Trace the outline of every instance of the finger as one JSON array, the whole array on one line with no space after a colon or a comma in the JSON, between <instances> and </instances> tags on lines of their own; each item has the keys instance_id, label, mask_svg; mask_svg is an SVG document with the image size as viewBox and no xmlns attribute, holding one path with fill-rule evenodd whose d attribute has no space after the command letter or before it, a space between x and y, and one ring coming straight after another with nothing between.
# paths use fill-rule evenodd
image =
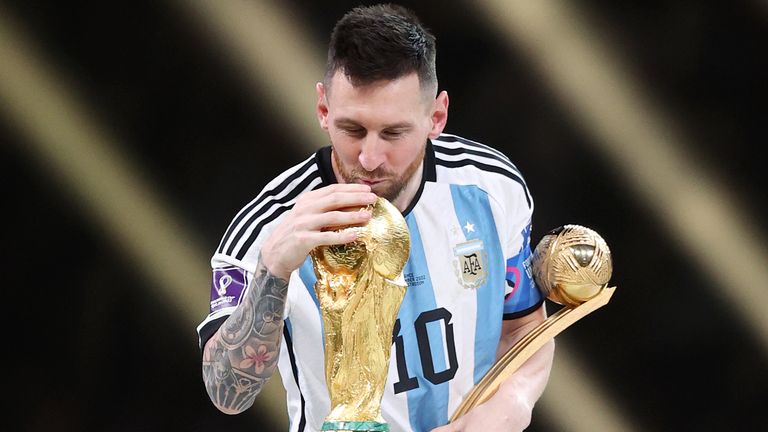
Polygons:
<instances>
[{"instance_id":1,"label":"finger","mask_svg":"<svg viewBox=\"0 0 768 432\"><path fill-rule=\"evenodd\" d=\"M297 203L297 213L302 214L309 214L324 213L330 211L342 209L349 207L362 207L373 203L378 199L376 195L370 192L356 192L335 192L327 196L307 198L300 205Z\"/></svg>"},{"instance_id":2,"label":"finger","mask_svg":"<svg viewBox=\"0 0 768 432\"><path fill-rule=\"evenodd\" d=\"M370 186L362 184L352 183L348 183L342 184L338 183L336 184L332 184L307 193L307 195L313 195L318 197L325 196L333 193L340 192L371 192Z\"/></svg>"},{"instance_id":3,"label":"finger","mask_svg":"<svg viewBox=\"0 0 768 432\"><path fill-rule=\"evenodd\" d=\"M329 231L325 231L319 232L312 233L308 236L312 244L311 248L319 246L323 246L344 244L352 242L357 239L357 234L353 231L345 231L341 232Z\"/></svg>"},{"instance_id":4,"label":"finger","mask_svg":"<svg viewBox=\"0 0 768 432\"><path fill-rule=\"evenodd\" d=\"M365 210L359 210L357 211L334 211L323 213L319 215L306 215L298 225L302 228L312 231L324 229L330 229L352 225L365 224L371 217L371 211Z\"/></svg>"}]
</instances>

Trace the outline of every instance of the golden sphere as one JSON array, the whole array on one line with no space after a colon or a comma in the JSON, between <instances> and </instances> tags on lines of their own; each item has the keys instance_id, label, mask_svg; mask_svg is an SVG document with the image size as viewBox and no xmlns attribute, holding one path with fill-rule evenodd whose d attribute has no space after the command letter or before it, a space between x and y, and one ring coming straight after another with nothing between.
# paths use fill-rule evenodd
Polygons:
<instances>
[{"instance_id":1,"label":"golden sphere","mask_svg":"<svg viewBox=\"0 0 768 432\"><path fill-rule=\"evenodd\" d=\"M365 225L344 227L336 230L343 231L352 230L358 232L358 240L346 244L316 247L313 252L318 265L322 266L325 271L334 274L356 274L367 259L371 260L373 268L376 272L388 279L395 279L402 271L407 261L410 250L410 237L406 221L398 209L384 198L378 198L376 202L365 208L372 212L371 218Z\"/></svg>"},{"instance_id":2,"label":"golden sphere","mask_svg":"<svg viewBox=\"0 0 768 432\"><path fill-rule=\"evenodd\" d=\"M555 302L566 306L575 307L592 298L608 285L612 272L612 262L609 248L601 236L591 229L577 225L566 225L552 231L543 237L535 249L532 264L534 279L546 297Z\"/></svg>"}]
</instances>

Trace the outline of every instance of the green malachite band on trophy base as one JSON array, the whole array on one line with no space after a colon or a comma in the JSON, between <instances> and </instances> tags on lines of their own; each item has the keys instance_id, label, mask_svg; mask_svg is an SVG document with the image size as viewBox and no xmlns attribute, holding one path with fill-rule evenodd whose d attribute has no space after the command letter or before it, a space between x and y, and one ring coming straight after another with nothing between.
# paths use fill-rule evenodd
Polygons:
<instances>
[{"instance_id":1,"label":"green malachite band on trophy base","mask_svg":"<svg viewBox=\"0 0 768 432\"><path fill-rule=\"evenodd\" d=\"M327 421L323 423L321 430L324 431L352 431L363 432L367 431L378 432L389 432L389 426L387 423L383 423L368 421Z\"/></svg>"}]
</instances>

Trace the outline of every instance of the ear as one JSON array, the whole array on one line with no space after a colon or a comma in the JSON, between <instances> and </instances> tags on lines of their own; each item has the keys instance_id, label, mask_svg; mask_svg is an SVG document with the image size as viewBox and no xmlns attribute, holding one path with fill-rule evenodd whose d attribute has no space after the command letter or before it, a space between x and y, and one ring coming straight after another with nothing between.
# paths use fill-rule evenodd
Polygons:
<instances>
[{"instance_id":1,"label":"ear","mask_svg":"<svg viewBox=\"0 0 768 432\"><path fill-rule=\"evenodd\" d=\"M318 99L316 107L316 112L321 129L328 130L328 105L324 85L321 81L316 84L316 90Z\"/></svg>"},{"instance_id":2,"label":"ear","mask_svg":"<svg viewBox=\"0 0 768 432\"><path fill-rule=\"evenodd\" d=\"M441 91L434 101L431 115L432 127L428 136L431 139L435 139L441 134L447 123L448 115L449 98L446 91Z\"/></svg>"}]
</instances>

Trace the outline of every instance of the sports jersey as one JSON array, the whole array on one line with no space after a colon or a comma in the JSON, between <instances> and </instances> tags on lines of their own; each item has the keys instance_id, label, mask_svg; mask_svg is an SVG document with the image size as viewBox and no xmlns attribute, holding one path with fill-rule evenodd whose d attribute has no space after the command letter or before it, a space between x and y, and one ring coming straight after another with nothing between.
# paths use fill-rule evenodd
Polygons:
<instances>
[{"instance_id":1,"label":"sports jersey","mask_svg":"<svg viewBox=\"0 0 768 432\"><path fill-rule=\"evenodd\" d=\"M393 331L390 365L381 411L392 431L427 431L445 423L470 389L482 378L494 362L504 319L512 319L535 311L544 300L532 280L530 268L530 236L533 201L521 174L506 156L491 147L453 135L444 134L426 143L421 186L404 214L411 236L411 250L403 275L408 286ZM213 275L210 313L198 328L201 347L235 308L248 289L262 245L301 194L337 182L331 167L331 147L326 147L277 177L233 219L211 260ZM302 266L291 274L285 308L285 324L278 365L286 392L291 431L318 431L330 409L324 370L323 324L314 286L316 280L309 257Z\"/></svg>"}]
</instances>

